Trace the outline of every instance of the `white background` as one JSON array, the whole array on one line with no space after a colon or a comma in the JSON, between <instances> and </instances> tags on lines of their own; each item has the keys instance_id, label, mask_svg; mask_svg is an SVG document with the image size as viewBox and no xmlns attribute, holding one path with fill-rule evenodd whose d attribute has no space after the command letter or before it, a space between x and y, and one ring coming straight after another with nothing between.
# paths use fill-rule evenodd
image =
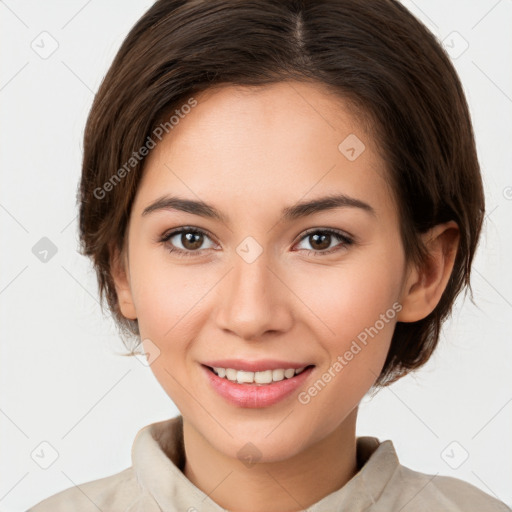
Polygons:
<instances>
[{"instance_id":1,"label":"white background","mask_svg":"<svg viewBox=\"0 0 512 512\"><path fill-rule=\"evenodd\" d=\"M65 488L119 472L131 465L130 449L139 428L179 413L151 373L138 359L116 356L124 350L111 318L100 313L95 276L88 260L78 254L75 195L80 173L83 130L93 96L127 32L151 4L149 0L129 1L0 1L1 75L0 227L2 236L0 287L1 365L0 435L3 441L0 473L0 511L22 510ZM476 306L468 299L458 301L452 320L445 325L439 348L424 369L379 392L373 399L363 399L357 433L392 440L402 464L418 471L462 478L512 506L512 273L510 269L512 192L512 0L449 1L419 0L403 3L441 39L448 41L471 108L486 191L488 215L472 275ZM60 455L48 469L42 469L30 456L46 440ZM58 252L44 264L31 251L42 237L50 238ZM45 30L59 45L50 57L43 59L30 47L45 38L45 48L52 48Z\"/></svg>"}]
</instances>

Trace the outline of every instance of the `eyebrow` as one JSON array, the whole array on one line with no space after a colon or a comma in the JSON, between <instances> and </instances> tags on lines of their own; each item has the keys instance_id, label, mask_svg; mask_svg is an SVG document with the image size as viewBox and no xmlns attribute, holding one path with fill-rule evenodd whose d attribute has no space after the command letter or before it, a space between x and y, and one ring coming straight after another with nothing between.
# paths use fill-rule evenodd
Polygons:
<instances>
[{"instance_id":1,"label":"eyebrow","mask_svg":"<svg viewBox=\"0 0 512 512\"><path fill-rule=\"evenodd\" d=\"M282 210L281 219L288 222L320 212L342 207L349 207L361 209L376 217L376 211L368 204L358 199L342 194L336 194L302 202L286 207ZM217 220L227 224L229 223L229 217L224 214L212 205L205 202L187 199L175 196L166 195L161 197L146 207L142 213L142 217L154 212L164 210L173 210L186 212L203 217Z\"/></svg>"}]
</instances>

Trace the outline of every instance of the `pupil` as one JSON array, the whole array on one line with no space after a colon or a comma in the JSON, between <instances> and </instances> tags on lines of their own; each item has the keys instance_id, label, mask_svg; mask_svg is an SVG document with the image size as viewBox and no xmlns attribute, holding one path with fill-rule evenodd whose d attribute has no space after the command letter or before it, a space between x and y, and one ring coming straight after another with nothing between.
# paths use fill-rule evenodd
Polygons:
<instances>
[{"instance_id":1,"label":"pupil","mask_svg":"<svg viewBox=\"0 0 512 512\"><path fill-rule=\"evenodd\" d=\"M202 235L198 233L190 233L190 232L183 235L182 236L182 242L183 246L189 249L196 249L200 247L202 242ZM197 237L195 241L193 241L194 237Z\"/></svg>"},{"instance_id":2,"label":"pupil","mask_svg":"<svg viewBox=\"0 0 512 512\"><path fill-rule=\"evenodd\" d=\"M311 236L314 240L314 242L312 245L313 247L316 243L317 245L316 249L323 249L328 248L330 244L328 238L329 240L330 235L328 234L315 234ZM319 238L323 239L323 243L318 244L318 238ZM324 242L328 241L327 242L327 243Z\"/></svg>"}]
</instances>

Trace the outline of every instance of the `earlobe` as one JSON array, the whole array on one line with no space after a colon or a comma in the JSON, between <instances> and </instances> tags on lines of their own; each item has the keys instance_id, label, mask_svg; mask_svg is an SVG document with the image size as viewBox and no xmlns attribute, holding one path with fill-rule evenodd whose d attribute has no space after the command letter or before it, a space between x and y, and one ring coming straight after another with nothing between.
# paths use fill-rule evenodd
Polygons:
<instances>
[{"instance_id":1,"label":"earlobe","mask_svg":"<svg viewBox=\"0 0 512 512\"><path fill-rule=\"evenodd\" d=\"M437 225L422 236L423 243L428 252L428 260L422 268L411 268L403 289L401 301L402 309L397 317L397 321L410 322L421 320L430 314L438 304L445 289L453 269L460 236L458 227L454 220L446 223Z\"/></svg>"},{"instance_id":2,"label":"earlobe","mask_svg":"<svg viewBox=\"0 0 512 512\"><path fill-rule=\"evenodd\" d=\"M115 285L120 311L125 318L134 320L137 318L130 285L129 274L129 267L123 251L122 255L116 246L111 249L110 265L111 273Z\"/></svg>"}]
</instances>

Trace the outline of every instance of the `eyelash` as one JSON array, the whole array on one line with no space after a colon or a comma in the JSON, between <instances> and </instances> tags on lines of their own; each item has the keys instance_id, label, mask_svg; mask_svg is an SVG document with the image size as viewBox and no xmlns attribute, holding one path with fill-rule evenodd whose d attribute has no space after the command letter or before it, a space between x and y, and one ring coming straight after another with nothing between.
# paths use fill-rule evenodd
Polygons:
<instances>
[{"instance_id":1,"label":"eyelash","mask_svg":"<svg viewBox=\"0 0 512 512\"><path fill-rule=\"evenodd\" d=\"M318 250L306 250L307 255L320 256L329 255L353 244L354 240L342 232L331 228L319 229L318 227L305 232L305 234L300 238L299 243L313 234L326 234L334 236L342 242L341 244L330 249L322 251ZM171 253L173 253L180 257L196 256L201 250L192 251L188 250L187 251L173 247L169 247L167 243L171 238L179 234L190 233L204 235L211 239L212 237L205 231L201 229L192 227L183 227L164 235L159 241L165 245L167 245L167 250Z\"/></svg>"}]
</instances>

